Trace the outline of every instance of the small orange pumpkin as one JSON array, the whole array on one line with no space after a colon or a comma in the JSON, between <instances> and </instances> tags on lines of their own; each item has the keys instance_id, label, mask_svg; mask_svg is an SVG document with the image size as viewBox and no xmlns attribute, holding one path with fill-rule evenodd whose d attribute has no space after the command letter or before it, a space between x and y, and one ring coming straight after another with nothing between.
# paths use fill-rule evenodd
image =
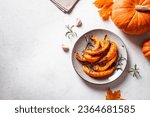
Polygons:
<instances>
[{"instance_id":1,"label":"small orange pumpkin","mask_svg":"<svg viewBox=\"0 0 150 117\"><path fill-rule=\"evenodd\" d=\"M115 0L114 5L113 3L112 13L112 17L111 17L113 22L124 32L130 34L138 35L150 31L150 0Z\"/></svg>"},{"instance_id":2,"label":"small orange pumpkin","mask_svg":"<svg viewBox=\"0 0 150 117\"><path fill-rule=\"evenodd\" d=\"M142 49L142 51L145 57L149 59L150 59L150 40L149 40L145 42L144 43Z\"/></svg>"}]
</instances>

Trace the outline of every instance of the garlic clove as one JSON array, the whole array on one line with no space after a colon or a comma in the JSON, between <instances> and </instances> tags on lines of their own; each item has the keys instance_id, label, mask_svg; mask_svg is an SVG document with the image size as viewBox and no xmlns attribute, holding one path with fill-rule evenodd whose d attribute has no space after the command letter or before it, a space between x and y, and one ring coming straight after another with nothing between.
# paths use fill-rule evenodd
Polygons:
<instances>
[{"instance_id":1,"label":"garlic clove","mask_svg":"<svg viewBox=\"0 0 150 117\"><path fill-rule=\"evenodd\" d=\"M76 20L76 27L81 27L82 26L82 22L78 17Z\"/></svg>"},{"instance_id":2,"label":"garlic clove","mask_svg":"<svg viewBox=\"0 0 150 117\"><path fill-rule=\"evenodd\" d=\"M70 51L69 50L69 47L64 44L62 44L62 49L66 52Z\"/></svg>"}]
</instances>

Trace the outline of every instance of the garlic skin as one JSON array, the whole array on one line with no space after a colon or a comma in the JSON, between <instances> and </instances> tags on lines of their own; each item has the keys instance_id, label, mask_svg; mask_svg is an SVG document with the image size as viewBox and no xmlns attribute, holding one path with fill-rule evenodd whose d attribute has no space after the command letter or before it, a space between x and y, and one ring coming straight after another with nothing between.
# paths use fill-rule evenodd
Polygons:
<instances>
[{"instance_id":1,"label":"garlic skin","mask_svg":"<svg viewBox=\"0 0 150 117\"><path fill-rule=\"evenodd\" d=\"M68 52L69 51L69 47L64 44L62 44L62 50L63 48L64 52Z\"/></svg>"},{"instance_id":2,"label":"garlic skin","mask_svg":"<svg viewBox=\"0 0 150 117\"><path fill-rule=\"evenodd\" d=\"M76 27L81 27L82 26L82 22L78 17L76 20Z\"/></svg>"}]
</instances>

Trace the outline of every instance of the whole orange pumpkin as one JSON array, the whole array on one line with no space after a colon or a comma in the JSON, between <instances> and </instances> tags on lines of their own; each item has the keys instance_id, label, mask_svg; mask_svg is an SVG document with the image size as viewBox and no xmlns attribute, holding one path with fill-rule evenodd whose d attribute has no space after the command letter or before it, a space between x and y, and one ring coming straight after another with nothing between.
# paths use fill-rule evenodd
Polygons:
<instances>
[{"instance_id":1,"label":"whole orange pumpkin","mask_svg":"<svg viewBox=\"0 0 150 117\"><path fill-rule=\"evenodd\" d=\"M112 13L112 17L111 17L113 22L124 32L130 34L138 35L150 31L150 0L115 0L114 5L113 3Z\"/></svg>"},{"instance_id":2,"label":"whole orange pumpkin","mask_svg":"<svg viewBox=\"0 0 150 117\"><path fill-rule=\"evenodd\" d=\"M150 59L150 40L147 41L143 43L142 51L145 57L149 59Z\"/></svg>"}]
</instances>

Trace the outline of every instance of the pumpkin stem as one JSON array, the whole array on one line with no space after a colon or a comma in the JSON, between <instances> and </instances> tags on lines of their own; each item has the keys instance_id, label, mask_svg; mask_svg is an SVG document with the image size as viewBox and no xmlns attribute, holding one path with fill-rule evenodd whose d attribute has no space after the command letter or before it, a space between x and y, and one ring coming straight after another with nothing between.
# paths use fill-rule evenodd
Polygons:
<instances>
[{"instance_id":1,"label":"pumpkin stem","mask_svg":"<svg viewBox=\"0 0 150 117\"><path fill-rule=\"evenodd\" d=\"M135 9L140 12L149 11L150 11L150 8L146 6L138 5L134 7L136 8Z\"/></svg>"}]
</instances>

